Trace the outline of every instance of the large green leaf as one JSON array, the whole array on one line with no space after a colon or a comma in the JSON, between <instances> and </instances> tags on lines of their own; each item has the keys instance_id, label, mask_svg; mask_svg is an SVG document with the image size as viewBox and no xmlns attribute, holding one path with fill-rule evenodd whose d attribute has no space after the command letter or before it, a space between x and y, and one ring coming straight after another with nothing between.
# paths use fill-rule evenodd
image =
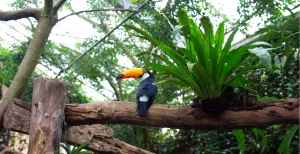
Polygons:
<instances>
[{"instance_id":1,"label":"large green leaf","mask_svg":"<svg viewBox=\"0 0 300 154\"><path fill-rule=\"evenodd\" d=\"M225 45L222 51L218 53L218 57L220 57L219 59L217 71L217 77L216 84L219 86L218 89L219 92L221 88L220 85L223 85L224 80L220 81L223 78L227 78L228 74L224 75L224 71L223 69L224 69L228 54L231 47L231 44L234 38L235 33L236 35L237 30L236 30L232 32L227 40ZM220 76L222 76L223 74L223 77Z\"/></svg>"},{"instance_id":2,"label":"large green leaf","mask_svg":"<svg viewBox=\"0 0 300 154\"><path fill-rule=\"evenodd\" d=\"M196 80L198 85L199 85L200 89L206 93L207 98L212 98L211 93L212 95L212 93L211 89L212 90L210 86L211 86L211 81L209 77L208 72L204 69L203 64L202 66L199 62L195 62L197 63L194 63L192 67L193 75L194 80ZM205 99L204 97L203 99Z\"/></svg>"},{"instance_id":3,"label":"large green leaf","mask_svg":"<svg viewBox=\"0 0 300 154\"><path fill-rule=\"evenodd\" d=\"M284 153L289 154L290 154L290 151L289 147L292 139L299 126L298 125L294 125L287 133L284 138L277 151L280 154L284 152Z\"/></svg>"},{"instance_id":4,"label":"large green leaf","mask_svg":"<svg viewBox=\"0 0 300 154\"><path fill-rule=\"evenodd\" d=\"M193 55L192 51L188 49L184 48L178 48L179 52L180 51L185 55L189 62L194 63L198 60L196 58L195 55Z\"/></svg>"},{"instance_id":5,"label":"large green leaf","mask_svg":"<svg viewBox=\"0 0 300 154\"><path fill-rule=\"evenodd\" d=\"M159 64L154 63L150 63L152 64L149 64L149 69L151 69L153 70L167 72L171 74L175 77L191 87L199 96L203 96L203 94L194 80L188 75L181 73L184 71L179 68L174 66L167 66Z\"/></svg>"},{"instance_id":6,"label":"large green leaf","mask_svg":"<svg viewBox=\"0 0 300 154\"><path fill-rule=\"evenodd\" d=\"M220 59L221 60L227 59L226 58L226 57L231 48L231 44L233 40L235 35L237 32L237 30L234 30L230 35L227 40L224 47L222 52L220 56L221 56Z\"/></svg>"},{"instance_id":7,"label":"large green leaf","mask_svg":"<svg viewBox=\"0 0 300 154\"><path fill-rule=\"evenodd\" d=\"M253 128L252 130L256 137L256 142L260 141L259 140L259 136L260 137L262 138L262 142L263 148L260 153L264 153L263 152L267 146L267 138L264 131L258 128Z\"/></svg>"},{"instance_id":8,"label":"large green leaf","mask_svg":"<svg viewBox=\"0 0 300 154\"><path fill-rule=\"evenodd\" d=\"M174 63L169 60L169 58L163 55L152 54L152 56L154 56L156 58L161 60L166 64L170 66L174 65Z\"/></svg>"},{"instance_id":9,"label":"large green leaf","mask_svg":"<svg viewBox=\"0 0 300 154\"><path fill-rule=\"evenodd\" d=\"M290 65L293 63L295 58L294 57L292 53L291 53L287 56L286 60L283 60L283 58L281 58L281 62L284 63L282 68L285 74L286 73L287 74L290 69Z\"/></svg>"},{"instance_id":10,"label":"large green leaf","mask_svg":"<svg viewBox=\"0 0 300 154\"><path fill-rule=\"evenodd\" d=\"M128 28L133 30L144 36L144 38L150 42L155 45L157 45L157 44L156 40L152 38L152 36L148 34L148 33L143 30L132 25L126 24L122 26L126 27L124 28Z\"/></svg>"},{"instance_id":11,"label":"large green leaf","mask_svg":"<svg viewBox=\"0 0 300 154\"><path fill-rule=\"evenodd\" d=\"M256 91L249 86L249 85L253 85L254 83L247 80L240 76L236 77L232 78L234 79L228 80L228 83L225 82L225 84L229 86L236 87L236 88L239 87L246 89L250 92L254 92ZM226 89L224 87L222 91Z\"/></svg>"},{"instance_id":12,"label":"large green leaf","mask_svg":"<svg viewBox=\"0 0 300 154\"><path fill-rule=\"evenodd\" d=\"M71 151L71 154L79 154L84 153L84 154L87 152L82 152L80 151L89 146L89 143L88 142L84 142L84 143L80 145L80 146L76 148ZM89 151L88 153L90 153Z\"/></svg>"},{"instance_id":13,"label":"large green leaf","mask_svg":"<svg viewBox=\"0 0 300 154\"><path fill-rule=\"evenodd\" d=\"M248 48L246 47L241 47L239 48L234 50L230 52L229 53L225 62L223 67L223 69L220 75L220 79L219 80L218 85L223 85L226 80L233 73L242 65L244 61L247 57L248 55L246 53Z\"/></svg>"},{"instance_id":14,"label":"large green leaf","mask_svg":"<svg viewBox=\"0 0 300 154\"><path fill-rule=\"evenodd\" d=\"M157 41L158 43L158 47L173 60L179 68L181 68L184 72L181 73L188 73L187 63L185 59L176 51L171 48L163 43L159 41Z\"/></svg>"},{"instance_id":15,"label":"large green leaf","mask_svg":"<svg viewBox=\"0 0 300 154\"><path fill-rule=\"evenodd\" d=\"M271 56L269 52L267 51L273 50L276 48L271 48L255 47L257 48L249 49L249 52L255 55L259 58L260 58L262 62L267 68L272 69L272 65Z\"/></svg>"},{"instance_id":16,"label":"large green leaf","mask_svg":"<svg viewBox=\"0 0 300 154\"><path fill-rule=\"evenodd\" d=\"M202 33L198 27L194 22L193 20L190 20L191 29L191 33L190 38L192 43L193 42L194 47L198 60L198 62L202 64L203 65L205 69L209 71L209 55L210 49L207 45L206 47L207 44Z\"/></svg>"},{"instance_id":17,"label":"large green leaf","mask_svg":"<svg viewBox=\"0 0 300 154\"><path fill-rule=\"evenodd\" d=\"M215 46L211 54L212 68L212 77L215 82L216 82L220 74L219 75L218 68L219 56L221 55L223 43L224 43L224 23L226 22L221 22L219 25L215 35L215 39L214 42ZM213 85L216 86L218 85Z\"/></svg>"},{"instance_id":18,"label":"large green leaf","mask_svg":"<svg viewBox=\"0 0 300 154\"><path fill-rule=\"evenodd\" d=\"M211 46L213 44L214 40L214 35L213 26L208 17L205 16L201 18L201 25L202 25L204 29L204 33L207 44L208 42Z\"/></svg>"},{"instance_id":19,"label":"large green leaf","mask_svg":"<svg viewBox=\"0 0 300 154\"><path fill-rule=\"evenodd\" d=\"M175 78L169 78L162 80L154 83L154 85L166 84L164 83L166 83L179 85L185 87L189 87L189 85L183 82L182 81Z\"/></svg>"},{"instance_id":20,"label":"large green leaf","mask_svg":"<svg viewBox=\"0 0 300 154\"><path fill-rule=\"evenodd\" d=\"M190 28L189 19L186 11L185 10L181 10L177 12L177 13L179 20L179 24L183 26L182 28L184 36L188 36L190 33Z\"/></svg>"},{"instance_id":21,"label":"large green leaf","mask_svg":"<svg viewBox=\"0 0 300 154\"><path fill-rule=\"evenodd\" d=\"M240 150L240 154L243 154L245 150L245 140L243 130L233 130L233 133L236 138L238 141L239 148Z\"/></svg>"},{"instance_id":22,"label":"large green leaf","mask_svg":"<svg viewBox=\"0 0 300 154\"><path fill-rule=\"evenodd\" d=\"M214 55L219 57L222 52L222 49L224 41L224 36L225 38L224 31L224 25L225 21L220 23L216 32L214 41L215 47L214 46L215 50L215 54L217 55ZM218 63L217 61L216 63Z\"/></svg>"},{"instance_id":23,"label":"large green leaf","mask_svg":"<svg viewBox=\"0 0 300 154\"><path fill-rule=\"evenodd\" d=\"M187 67L187 63L185 59L176 51L171 48L163 43L164 42L157 41L158 47L166 54L175 62L177 66L181 68L186 72L188 71Z\"/></svg>"},{"instance_id":24,"label":"large green leaf","mask_svg":"<svg viewBox=\"0 0 300 154\"><path fill-rule=\"evenodd\" d=\"M267 42L259 41L257 42L256 42L250 45L262 45L272 47L272 45Z\"/></svg>"},{"instance_id":25,"label":"large green leaf","mask_svg":"<svg viewBox=\"0 0 300 154\"><path fill-rule=\"evenodd\" d=\"M195 62L197 61L197 56L193 42L192 43L191 39L186 39L186 49L188 49L191 53L193 57L193 59L195 59L194 63Z\"/></svg>"}]
</instances>

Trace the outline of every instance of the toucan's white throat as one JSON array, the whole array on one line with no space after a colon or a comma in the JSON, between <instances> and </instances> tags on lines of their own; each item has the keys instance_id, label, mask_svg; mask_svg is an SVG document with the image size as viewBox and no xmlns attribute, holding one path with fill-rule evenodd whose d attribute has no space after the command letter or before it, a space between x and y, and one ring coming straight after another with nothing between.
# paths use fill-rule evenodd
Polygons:
<instances>
[{"instance_id":1,"label":"toucan's white throat","mask_svg":"<svg viewBox=\"0 0 300 154\"><path fill-rule=\"evenodd\" d=\"M141 78L141 82L142 81L149 77L150 76L146 71Z\"/></svg>"}]
</instances>

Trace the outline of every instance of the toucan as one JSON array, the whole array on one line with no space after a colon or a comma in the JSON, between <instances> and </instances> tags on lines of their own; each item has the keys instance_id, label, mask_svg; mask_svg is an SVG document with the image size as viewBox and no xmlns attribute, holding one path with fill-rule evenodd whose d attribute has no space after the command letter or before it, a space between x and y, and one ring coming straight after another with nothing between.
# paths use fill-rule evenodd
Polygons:
<instances>
[{"instance_id":1,"label":"toucan","mask_svg":"<svg viewBox=\"0 0 300 154\"><path fill-rule=\"evenodd\" d=\"M155 81L155 79L153 75L150 71L146 71L141 68L133 68L120 73L117 77L117 80L122 80L128 78L140 78L140 80L141 80L136 93L137 111L139 114L139 116L143 117L147 114L148 110L153 103L155 99L157 94L158 88L157 86L153 84Z\"/></svg>"}]
</instances>

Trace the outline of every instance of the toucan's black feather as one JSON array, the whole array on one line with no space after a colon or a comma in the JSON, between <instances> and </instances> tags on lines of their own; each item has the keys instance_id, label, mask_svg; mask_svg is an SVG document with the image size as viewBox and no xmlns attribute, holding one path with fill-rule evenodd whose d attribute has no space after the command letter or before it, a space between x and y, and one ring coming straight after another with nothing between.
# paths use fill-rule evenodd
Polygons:
<instances>
[{"instance_id":1,"label":"toucan's black feather","mask_svg":"<svg viewBox=\"0 0 300 154\"><path fill-rule=\"evenodd\" d=\"M154 76L148 70L147 72L150 76L139 83L138 89L136 93L137 107L137 111L138 111L140 116L145 116L145 115L150 107L153 103L155 99L157 94L158 88L156 85L153 85L153 82L155 82ZM139 97L144 96L144 95L148 97L150 99L146 102L144 102L140 101Z\"/></svg>"}]
</instances>

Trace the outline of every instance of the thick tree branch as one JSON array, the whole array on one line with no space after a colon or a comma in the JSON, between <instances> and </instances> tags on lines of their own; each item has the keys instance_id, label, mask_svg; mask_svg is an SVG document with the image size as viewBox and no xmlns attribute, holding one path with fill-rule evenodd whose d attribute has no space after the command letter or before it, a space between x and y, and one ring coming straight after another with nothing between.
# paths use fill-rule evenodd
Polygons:
<instances>
[{"instance_id":1,"label":"thick tree branch","mask_svg":"<svg viewBox=\"0 0 300 154\"><path fill-rule=\"evenodd\" d=\"M54 15L55 14L57 14L57 12L59 9L63 4L66 0L59 0L55 5L53 8Z\"/></svg>"},{"instance_id":2,"label":"thick tree branch","mask_svg":"<svg viewBox=\"0 0 300 154\"><path fill-rule=\"evenodd\" d=\"M33 8L28 8L26 9L19 10L13 11L0 11L0 21L19 20L17 19L19 19L32 17L36 19L37 20L38 20L41 12L41 9Z\"/></svg>"},{"instance_id":3,"label":"thick tree branch","mask_svg":"<svg viewBox=\"0 0 300 154\"><path fill-rule=\"evenodd\" d=\"M111 128L98 124L94 125L90 125L72 126L67 125L66 133L62 135L62 138L70 144L79 145L85 142L89 142L88 149L95 152L102 153L116 153L121 154L125 153L136 154L151 154L151 152L135 147L117 139L113 135L113 131ZM5 113L4 120L4 127L7 129L27 134L29 133L31 109L31 104L29 103L18 100L15 100L9 104Z\"/></svg>"},{"instance_id":4,"label":"thick tree branch","mask_svg":"<svg viewBox=\"0 0 300 154\"><path fill-rule=\"evenodd\" d=\"M82 104L70 104L66 105L65 116L69 125L92 124L100 123L103 124L132 124L159 127L184 128L199 129L211 129L234 128L257 127L269 126L276 124L297 124L299 121L299 99L289 99L291 100L279 101L275 101L272 103L263 104L263 106L252 107L251 110L246 110L236 111L226 110L218 115L213 116L209 116L199 110L188 107L182 107L156 104L151 106L147 117L143 118L139 117L136 111L136 103L124 102L106 102ZM196 119L194 115L198 115Z\"/></svg>"},{"instance_id":5,"label":"thick tree branch","mask_svg":"<svg viewBox=\"0 0 300 154\"><path fill-rule=\"evenodd\" d=\"M82 104L66 104L65 111L65 115L68 126L73 125L96 124L129 124L149 126L160 127L165 127L187 129L216 129L235 128L258 127L264 127L276 124L298 124L299 120L299 109L300 99L288 99L290 100L275 101L268 103L262 104L258 106L252 107L247 110L234 111L230 110L226 110L217 115L209 116L197 109L186 107L182 107L158 104L152 105L148 113L147 117L139 117L136 111L136 103L130 102L105 102ZM17 113L23 113L22 111Z\"/></svg>"},{"instance_id":6,"label":"thick tree branch","mask_svg":"<svg viewBox=\"0 0 300 154\"><path fill-rule=\"evenodd\" d=\"M118 85L112 81L112 80L107 78L106 80L107 80L109 84L112 88L116 96L116 99L119 101L121 101L121 96L119 92L117 85L118 87Z\"/></svg>"},{"instance_id":7,"label":"thick tree branch","mask_svg":"<svg viewBox=\"0 0 300 154\"><path fill-rule=\"evenodd\" d=\"M138 10L124 9L95 9L91 10L86 10L75 12L74 12L59 19L58 21L60 21L70 16L77 15L83 13L93 12L106 11L122 11L135 12L139 12L142 10Z\"/></svg>"}]
</instances>

